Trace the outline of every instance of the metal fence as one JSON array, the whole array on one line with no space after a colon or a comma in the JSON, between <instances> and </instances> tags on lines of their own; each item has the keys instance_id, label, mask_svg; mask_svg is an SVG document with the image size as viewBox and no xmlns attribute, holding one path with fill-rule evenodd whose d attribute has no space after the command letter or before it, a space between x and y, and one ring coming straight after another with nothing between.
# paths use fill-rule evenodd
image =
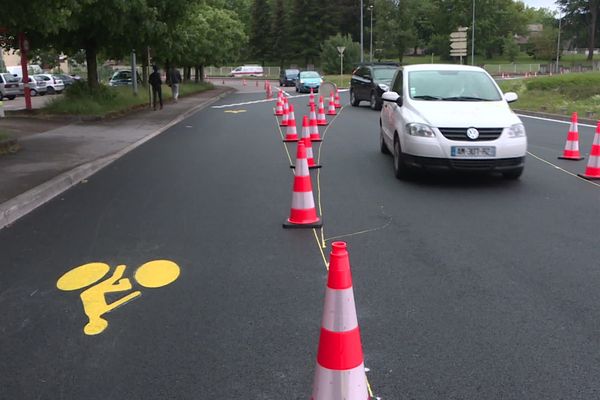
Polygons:
<instances>
[{"instance_id":1,"label":"metal fence","mask_svg":"<svg viewBox=\"0 0 600 400\"><path fill-rule=\"evenodd\" d=\"M513 74L518 74L535 73L540 72L541 68L541 64L487 64L483 66L485 70L492 75Z\"/></svg>"},{"instance_id":2,"label":"metal fence","mask_svg":"<svg viewBox=\"0 0 600 400\"><path fill-rule=\"evenodd\" d=\"M234 66L214 67L210 66L205 68L205 74L210 77L225 77L230 76L232 70L238 67ZM280 67L263 67L264 77L275 78L279 77L280 71Z\"/></svg>"}]
</instances>

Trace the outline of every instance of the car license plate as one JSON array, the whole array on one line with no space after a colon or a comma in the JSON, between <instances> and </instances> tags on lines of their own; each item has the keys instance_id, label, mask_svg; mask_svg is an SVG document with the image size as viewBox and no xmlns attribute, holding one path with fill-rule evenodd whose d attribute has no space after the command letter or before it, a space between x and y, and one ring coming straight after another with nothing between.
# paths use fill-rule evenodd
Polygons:
<instances>
[{"instance_id":1,"label":"car license plate","mask_svg":"<svg viewBox=\"0 0 600 400\"><path fill-rule=\"evenodd\" d=\"M477 147L470 147L451 146L451 156L454 157L495 157L495 147L491 146Z\"/></svg>"}]
</instances>

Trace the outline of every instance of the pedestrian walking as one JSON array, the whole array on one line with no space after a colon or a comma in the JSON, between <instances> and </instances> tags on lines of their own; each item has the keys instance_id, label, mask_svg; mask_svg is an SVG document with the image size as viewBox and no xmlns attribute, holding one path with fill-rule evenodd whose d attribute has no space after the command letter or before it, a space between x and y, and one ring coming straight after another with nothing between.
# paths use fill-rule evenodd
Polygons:
<instances>
[{"instance_id":1,"label":"pedestrian walking","mask_svg":"<svg viewBox=\"0 0 600 400\"><path fill-rule=\"evenodd\" d=\"M162 84L162 80L157 66L153 64L153 71L150 75L148 81L152 88L152 95L153 107L155 111L157 108L157 98L160 105L160 109L164 108L163 107L162 94L162 90L161 86Z\"/></svg>"},{"instance_id":2,"label":"pedestrian walking","mask_svg":"<svg viewBox=\"0 0 600 400\"><path fill-rule=\"evenodd\" d=\"M171 87L173 98L176 103L178 101L179 93L179 87L182 80L182 78L180 73L178 69L173 67L170 72L169 77L169 83Z\"/></svg>"}]
</instances>

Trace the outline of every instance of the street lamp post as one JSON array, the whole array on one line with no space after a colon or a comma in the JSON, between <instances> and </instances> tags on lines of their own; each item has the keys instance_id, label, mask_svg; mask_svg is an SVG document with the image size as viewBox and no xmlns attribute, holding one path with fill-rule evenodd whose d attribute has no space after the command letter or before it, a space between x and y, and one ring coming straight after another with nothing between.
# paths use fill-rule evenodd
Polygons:
<instances>
[{"instance_id":1,"label":"street lamp post","mask_svg":"<svg viewBox=\"0 0 600 400\"><path fill-rule=\"evenodd\" d=\"M340 55L340 86L342 86L343 72L343 55L345 48L344 46L338 46L337 49Z\"/></svg>"},{"instance_id":2,"label":"street lamp post","mask_svg":"<svg viewBox=\"0 0 600 400\"><path fill-rule=\"evenodd\" d=\"M561 26L561 22L562 18L561 17L561 12L559 8L559 21L558 34L557 47L556 66L556 72L558 75L559 71L559 64L560 48L560 44Z\"/></svg>"},{"instance_id":3,"label":"street lamp post","mask_svg":"<svg viewBox=\"0 0 600 400\"><path fill-rule=\"evenodd\" d=\"M373 11L374 5L370 5L368 8L370 12L370 61L372 64L373 60Z\"/></svg>"},{"instance_id":4,"label":"street lamp post","mask_svg":"<svg viewBox=\"0 0 600 400\"><path fill-rule=\"evenodd\" d=\"M364 28L363 19L363 0L361 0L360 3L360 39L361 55L360 60L361 58L361 63L364 62L364 50L363 31L364 31L363 26Z\"/></svg>"}]
</instances>

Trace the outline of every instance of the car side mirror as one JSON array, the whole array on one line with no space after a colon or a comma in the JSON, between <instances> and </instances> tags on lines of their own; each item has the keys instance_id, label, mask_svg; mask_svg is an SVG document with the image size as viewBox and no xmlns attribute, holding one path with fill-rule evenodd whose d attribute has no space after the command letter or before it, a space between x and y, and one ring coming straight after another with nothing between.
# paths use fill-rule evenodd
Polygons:
<instances>
[{"instance_id":1,"label":"car side mirror","mask_svg":"<svg viewBox=\"0 0 600 400\"><path fill-rule=\"evenodd\" d=\"M518 95L514 92L508 92L504 94L504 99L508 102L506 103L511 103L517 101L518 99Z\"/></svg>"},{"instance_id":2,"label":"car side mirror","mask_svg":"<svg viewBox=\"0 0 600 400\"><path fill-rule=\"evenodd\" d=\"M397 92L389 91L388 92L384 92L382 95L382 99L383 101L396 103L397 105L402 106L403 102L402 103L402 98Z\"/></svg>"}]
</instances>

